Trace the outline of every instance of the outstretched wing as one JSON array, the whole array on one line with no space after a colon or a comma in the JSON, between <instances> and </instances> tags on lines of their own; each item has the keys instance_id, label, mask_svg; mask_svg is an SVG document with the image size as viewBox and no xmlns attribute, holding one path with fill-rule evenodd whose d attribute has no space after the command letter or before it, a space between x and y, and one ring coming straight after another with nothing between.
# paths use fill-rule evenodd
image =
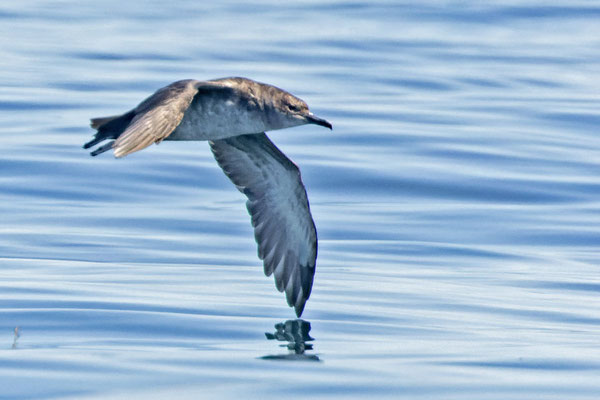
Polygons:
<instances>
[{"instance_id":1,"label":"outstretched wing","mask_svg":"<svg viewBox=\"0 0 600 400\"><path fill-rule=\"evenodd\" d=\"M133 111L135 115L123 133L119 135L112 146L115 157L122 157L146 147L154 143L159 143L172 133L179 124L198 90L199 81L191 80L181 80L160 89L137 106Z\"/></svg>"},{"instance_id":2,"label":"outstretched wing","mask_svg":"<svg viewBox=\"0 0 600 400\"><path fill-rule=\"evenodd\" d=\"M317 252L317 234L310 210L305 188L301 180L300 172L296 165L283 154L268 138L264 133L234 137L210 142L211 149L219 165L238 189L248 197L247 205L258 245L258 257L264 261L264 271L267 276L274 275L276 286L279 291L285 291L288 304L295 309L297 316L301 315L312 288Z\"/></svg>"}]
</instances>

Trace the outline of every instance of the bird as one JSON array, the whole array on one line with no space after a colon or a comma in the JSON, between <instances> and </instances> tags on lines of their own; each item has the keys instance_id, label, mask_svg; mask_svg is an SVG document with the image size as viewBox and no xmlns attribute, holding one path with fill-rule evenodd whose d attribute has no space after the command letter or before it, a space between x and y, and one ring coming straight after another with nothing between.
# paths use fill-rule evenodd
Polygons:
<instances>
[{"instance_id":1,"label":"bird","mask_svg":"<svg viewBox=\"0 0 600 400\"><path fill-rule=\"evenodd\" d=\"M317 233L310 209L307 193L299 169L267 136L264 132L308 124L313 124L332 129L332 124L310 112L306 102L286 91L275 86L240 77L230 77L203 81L189 79L177 81L159 89L131 110L119 115L91 119L91 127L96 130L94 138L82 146L87 150L109 139L90 153L93 157L112 149L115 158L121 158L161 141L207 141L217 163L239 191L247 197L246 206L250 215L258 250L258 256L263 262L265 276L274 276L276 289L285 294L288 305L294 308L297 317L301 316L312 290L317 258Z\"/></svg>"}]
</instances>

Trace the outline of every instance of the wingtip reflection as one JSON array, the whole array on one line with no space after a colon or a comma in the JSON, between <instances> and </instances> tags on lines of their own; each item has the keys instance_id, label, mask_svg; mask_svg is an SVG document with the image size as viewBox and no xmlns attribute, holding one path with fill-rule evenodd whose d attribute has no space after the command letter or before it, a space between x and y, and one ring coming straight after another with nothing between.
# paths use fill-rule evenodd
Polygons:
<instances>
[{"instance_id":1,"label":"wingtip reflection","mask_svg":"<svg viewBox=\"0 0 600 400\"><path fill-rule=\"evenodd\" d=\"M271 333L267 332L265 334L267 340L275 340L288 343L279 345L288 349L288 353L273 355L268 355L261 357L261 359L270 360L291 360L314 361L320 361L319 356L312 354L306 354L306 350L313 350L313 343L307 343L315 340L309 334L311 327L310 322L299 319L295 319L275 324L275 332Z\"/></svg>"}]
</instances>

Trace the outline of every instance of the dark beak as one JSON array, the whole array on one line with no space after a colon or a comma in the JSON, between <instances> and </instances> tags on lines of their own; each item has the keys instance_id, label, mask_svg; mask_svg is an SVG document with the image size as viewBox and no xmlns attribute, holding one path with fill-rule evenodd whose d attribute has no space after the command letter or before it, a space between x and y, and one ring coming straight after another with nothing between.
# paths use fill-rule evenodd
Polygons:
<instances>
[{"instance_id":1,"label":"dark beak","mask_svg":"<svg viewBox=\"0 0 600 400\"><path fill-rule=\"evenodd\" d=\"M317 117L311 113L305 116L305 120L306 119L308 123L319 125L328 128L332 131L332 124L325 120Z\"/></svg>"}]
</instances>

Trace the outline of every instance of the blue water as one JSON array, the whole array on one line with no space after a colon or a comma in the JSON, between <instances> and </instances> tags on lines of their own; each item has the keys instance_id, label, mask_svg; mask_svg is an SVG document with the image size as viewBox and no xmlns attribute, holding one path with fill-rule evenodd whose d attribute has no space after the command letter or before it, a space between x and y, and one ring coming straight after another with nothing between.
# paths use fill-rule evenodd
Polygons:
<instances>
[{"instance_id":1,"label":"blue water","mask_svg":"<svg viewBox=\"0 0 600 400\"><path fill-rule=\"evenodd\" d=\"M600 395L600 59L600 3L589 1L402 2L398 1L222 2L108 1L2 1L0 12L0 399L277 398L302 395L314 399L354 398L461 399L597 399ZM305 342L288 344L294 316L270 278L264 278L243 199L215 163L206 143L164 143L118 161L107 154L92 159L80 146L92 136L88 118L125 112L159 87L183 78L209 79L235 75L275 84L305 99L316 114L333 122L333 133L313 125L270 133L271 139L301 167L320 240L314 291L302 317L311 327Z\"/></svg>"}]
</instances>

